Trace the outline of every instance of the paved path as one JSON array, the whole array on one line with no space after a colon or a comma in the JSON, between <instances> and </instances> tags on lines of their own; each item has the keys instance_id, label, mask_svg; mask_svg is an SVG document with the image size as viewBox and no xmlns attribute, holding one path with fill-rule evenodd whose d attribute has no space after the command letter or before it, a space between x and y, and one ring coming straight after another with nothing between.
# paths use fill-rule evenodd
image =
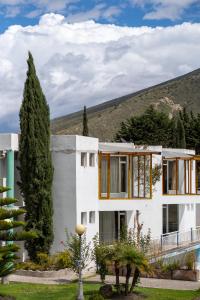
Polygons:
<instances>
[{"instance_id":1,"label":"paved path","mask_svg":"<svg viewBox=\"0 0 200 300\"><path fill-rule=\"evenodd\" d=\"M160 288L178 290L196 290L200 288L200 282L187 281L171 280L161 279L145 278L141 278L140 281L140 286L143 287L156 288ZM113 276L106 276L106 283L114 283L115 281L115 277ZM99 282L100 279L98 275L87 280L91 282ZM125 280L125 278L124 277L120 277L120 282L124 282Z\"/></svg>"},{"instance_id":2,"label":"paved path","mask_svg":"<svg viewBox=\"0 0 200 300\"><path fill-rule=\"evenodd\" d=\"M200 288L200 282L184 281L175 280L157 279L145 278L141 278L141 281L140 286L142 287L157 288L161 288L177 290L196 290ZM68 283L76 277L69 277L71 278L65 277L51 278L43 278L27 276L15 275L14 274L9 276L9 281L16 282L38 283L41 284L59 284ZM99 283L101 278L97 275L85 279L85 281L90 282L94 282ZM106 276L106 283L114 283L115 281L115 277L113 276ZM121 276L120 281L123 282L125 278Z\"/></svg>"}]
</instances>

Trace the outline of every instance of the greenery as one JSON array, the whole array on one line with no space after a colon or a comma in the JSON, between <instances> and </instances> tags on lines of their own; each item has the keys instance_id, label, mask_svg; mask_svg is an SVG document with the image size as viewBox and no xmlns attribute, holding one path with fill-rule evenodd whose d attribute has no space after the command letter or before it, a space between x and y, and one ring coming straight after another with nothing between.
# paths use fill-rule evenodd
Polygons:
<instances>
[{"instance_id":1,"label":"greenery","mask_svg":"<svg viewBox=\"0 0 200 300\"><path fill-rule=\"evenodd\" d=\"M51 300L74 300L77 293L77 284L75 283L69 284L51 285L16 283L11 283L8 285L4 285L1 289L3 293L15 296L17 300L42 300L46 299ZM149 300L193 300L200 296L200 291L187 291L171 290L163 289L141 288L136 288L136 292L141 293L144 297L144 299ZM97 294L100 286L99 284L94 284L84 283L84 291L85 299L88 300L93 295Z\"/></svg>"},{"instance_id":2,"label":"greenery","mask_svg":"<svg viewBox=\"0 0 200 300\"><path fill-rule=\"evenodd\" d=\"M63 243L65 248L69 252L71 261L71 268L74 272L79 273L80 252L80 239L78 235L76 234L70 234L70 236L67 232L67 239L66 243ZM90 252L90 242L89 244L86 240L86 234L83 234L81 237L81 267L83 271L87 267L89 263L91 258Z\"/></svg>"},{"instance_id":3,"label":"greenery","mask_svg":"<svg viewBox=\"0 0 200 300\"><path fill-rule=\"evenodd\" d=\"M89 135L88 122L87 115L87 111L86 106L84 106L83 119L83 136L88 136Z\"/></svg>"},{"instance_id":4,"label":"greenery","mask_svg":"<svg viewBox=\"0 0 200 300\"><path fill-rule=\"evenodd\" d=\"M121 126L114 139L119 142L125 141L129 142L133 142L139 145L161 145L165 147L180 148L196 149L197 153L200 153L200 114L194 115L193 113L189 113L184 109L172 118L170 119L168 113L158 111L151 105L142 115L133 117L121 123Z\"/></svg>"},{"instance_id":5,"label":"greenery","mask_svg":"<svg viewBox=\"0 0 200 300\"><path fill-rule=\"evenodd\" d=\"M53 232L52 215L53 215L51 190L53 177L53 172L50 149L50 129L49 108L41 88L39 80L36 74L33 58L29 51L27 76L24 88L23 100L20 112L20 126L21 132L19 148L20 175L21 181L19 184L21 192L25 202L27 212L26 217L27 224L26 227L27 230L33 229L37 231L38 236L37 240L26 241L25 246L32 261L35 260L38 252L49 252L53 239Z\"/></svg>"},{"instance_id":6,"label":"greenery","mask_svg":"<svg viewBox=\"0 0 200 300\"><path fill-rule=\"evenodd\" d=\"M181 148L185 149L186 147L186 142L185 129L183 124L183 120L178 116L176 122L174 133L175 133L174 139L175 143L175 145L172 145L176 148Z\"/></svg>"},{"instance_id":7,"label":"greenery","mask_svg":"<svg viewBox=\"0 0 200 300\"><path fill-rule=\"evenodd\" d=\"M19 230L20 227L25 228L26 223L22 221L17 221L17 217L23 215L26 211L23 209L15 209L17 208L10 205L17 203L17 199L11 198L0 198L0 240L1 244L0 249L0 277L4 277L8 275L13 272L16 268L16 262L17 257L16 253L20 248L13 242L16 241L32 240L32 239L37 237L36 233L32 231ZM3 193L11 189L6 187L0 187L0 193ZM4 246L3 241L5 244Z\"/></svg>"},{"instance_id":8,"label":"greenery","mask_svg":"<svg viewBox=\"0 0 200 300\"><path fill-rule=\"evenodd\" d=\"M148 250L148 248L150 241L150 234L143 236L141 233L141 226L139 222L139 213L136 224L137 225L135 229L131 230L124 229L124 233L121 237L120 241L116 241L113 245L107 245L100 242L97 235L93 240L94 246L93 255L93 259L96 261L97 271L100 275L102 282L104 282L106 276L109 272L109 267L115 274L115 286L117 293L121 293L123 290L123 286L120 282L120 270L126 267L126 281L124 286L125 288L125 294L132 293L138 282L141 272L144 271L148 273L151 269L145 254ZM129 284L131 276L133 277L131 285L129 289Z\"/></svg>"},{"instance_id":9,"label":"greenery","mask_svg":"<svg viewBox=\"0 0 200 300\"><path fill-rule=\"evenodd\" d=\"M162 145L166 147L169 145L169 140L172 128L171 127L171 122L167 114L163 112L158 111L151 106L142 114L141 116L132 117L126 121L121 123L121 129L117 132L115 140L121 142L124 140L128 142L133 142L139 145Z\"/></svg>"},{"instance_id":10,"label":"greenery","mask_svg":"<svg viewBox=\"0 0 200 300\"><path fill-rule=\"evenodd\" d=\"M43 271L54 270L58 270L66 268L71 268L71 258L70 253L66 250L62 252L59 252L53 255L49 255L46 253L38 253L37 256L36 262L28 261L21 263L20 262L17 266L18 269L29 270L34 270L32 271L38 270Z\"/></svg>"}]
</instances>

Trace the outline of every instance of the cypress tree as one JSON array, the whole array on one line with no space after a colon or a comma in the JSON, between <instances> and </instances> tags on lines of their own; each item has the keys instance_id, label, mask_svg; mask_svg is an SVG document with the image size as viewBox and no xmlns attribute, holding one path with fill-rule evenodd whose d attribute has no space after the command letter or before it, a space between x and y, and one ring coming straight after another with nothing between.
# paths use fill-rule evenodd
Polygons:
<instances>
[{"instance_id":1,"label":"cypress tree","mask_svg":"<svg viewBox=\"0 0 200 300\"><path fill-rule=\"evenodd\" d=\"M182 121L179 116L177 119L176 130L176 137L177 135L176 144L176 148L186 148L185 132L184 126Z\"/></svg>"},{"instance_id":2,"label":"cypress tree","mask_svg":"<svg viewBox=\"0 0 200 300\"><path fill-rule=\"evenodd\" d=\"M19 148L20 173L21 181L19 184L21 192L25 202L27 212L25 220L27 221L26 230L35 229L39 237L35 240L25 242L25 245L31 260L36 260L37 252L44 252L48 253L53 240L53 226L52 217L53 213L51 187L52 189L53 171L50 149L50 124L49 109L38 78L36 74L33 58L30 52L27 60L28 66L27 76L24 88L23 99L20 111L20 124L21 134Z\"/></svg>"},{"instance_id":3,"label":"cypress tree","mask_svg":"<svg viewBox=\"0 0 200 300\"><path fill-rule=\"evenodd\" d=\"M14 271L16 267L15 264L15 260L19 257L17 257L16 253L20 248L13 241L18 241L31 240L37 237L36 233L33 231L28 231L28 232L23 229L19 230L20 227L24 228L26 222L14 220L19 216L26 212L24 209L8 208L8 205L17 203L17 199L11 198L0 198L0 256L0 276L2 279ZM4 193L10 189L6 187L0 187L0 193ZM7 242L5 245L1 242ZM15 229L19 229L16 231Z\"/></svg>"},{"instance_id":4,"label":"cypress tree","mask_svg":"<svg viewBox=\"0 0 200 300\"><path fill-rule=\"evenodd\" d=\"M83 136L88 136L89 134L88 126L87 111L86 106L84 106L83 117Z\"/></svg>"}]
</instances>

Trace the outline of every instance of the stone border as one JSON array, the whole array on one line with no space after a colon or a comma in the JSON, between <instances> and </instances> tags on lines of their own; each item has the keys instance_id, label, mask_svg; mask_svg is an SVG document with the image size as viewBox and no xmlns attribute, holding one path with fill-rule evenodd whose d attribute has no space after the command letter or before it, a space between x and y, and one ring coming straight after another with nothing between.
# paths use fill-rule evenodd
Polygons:
<instances>
[{"instance_id":1,"label":"stone border","mask_svg":"<svg viewBox=\"0 0 200 300\"><path fill-rule=\"evenodd\" d=\"M16 270L15 275L26 276L34 277L49 278L53 278L64 277L68 275L68 276L70 275L75 277L75 274L69 269L63 269L55 271L56 270L48 271L41 271L37 270L35 271L31 270L27 270L19 269L21 270Z\"/></svg>"}]
</instances>

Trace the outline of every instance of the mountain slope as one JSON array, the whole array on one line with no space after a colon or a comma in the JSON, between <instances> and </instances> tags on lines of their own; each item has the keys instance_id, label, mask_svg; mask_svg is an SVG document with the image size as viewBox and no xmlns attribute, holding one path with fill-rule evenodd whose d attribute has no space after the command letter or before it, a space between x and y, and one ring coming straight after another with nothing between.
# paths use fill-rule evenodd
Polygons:
<instances>
[{"instance_id":1,"label":"mountain slope","mask_svg":"<svg viewBox=\"0 0 200 300\"><path fill-rule=\"evenodd\" d=\"M98 105L88 108L88 121L90 136L98 137L102 141L108 141L112 140L120 125L120 123L133 115L139 115L152 103L157 109L166 111L167 113L171 114L178 110L182 109L184 106L196 113L200 113L200 69L197 70L163 83L113 100L108 101ZM57 134L82 134L82 111L80 111L52 120L51 125L52 133Z\"/></svg>"}]
</instances>

